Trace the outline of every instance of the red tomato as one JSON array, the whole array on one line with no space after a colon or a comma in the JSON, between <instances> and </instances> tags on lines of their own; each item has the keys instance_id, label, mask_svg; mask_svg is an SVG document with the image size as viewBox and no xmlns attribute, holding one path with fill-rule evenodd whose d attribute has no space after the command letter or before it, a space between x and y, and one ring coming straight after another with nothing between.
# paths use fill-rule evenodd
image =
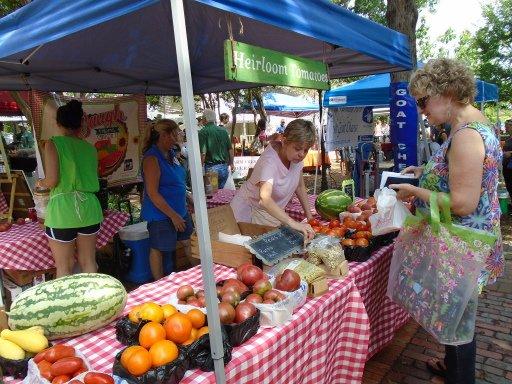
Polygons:
<instances>
[{"instance_id":1,"label":"red tomato","mask_svg":"<svg viewBox=\"0 0 512 384\"><path fill-rule=\"evenodd\" d=\"M70 383L67 384L85 384L81 381L76 379L74 379L68 382Z\"/></svg>"},{"instance_id":2,"label":"red tomato","mask_svg":"<svg viewBox=\"0 0 512 384\"><path fill-rule=\"evenodd\" d=\"M83 360L78 357L65 357L52 364L51 368L51 372L53 376L68 375L72 375L78 370L82 368L83 364Z\"/></svg>"},{"instance_id":3,"label":"red tomato","mask_svg":"<svg viewBox=\"0 0 512 384\"><path fill-rule=\"evenodd\" d=\"M336 233L335 229L331 229L327 231L326 234L326 235L330 236L337 237L337 231Z\"/></svg>"},{"instance_id":4,"label":"red tomato","mask_svg":"<svg viewBox=\"0 0 512 384\"><path fill-rule=\"evenodd\" d=\"M114 384L114 380L112 376L102 373L94 372L90 372L85 375L84 379L84 383L87 384Z\"/></svg>"},{"instance_id":5,"label":"red tomato","mask_svg":"<svg viewBox=\"0 0 512 384\"><path fill-rule=\"evenodd\" d=\"M339 226L341 227L335 228L335 232L336 231L338 237L342 238L345 234L347 230L346 229L344 226Z\"/></svg>"},{"instance_id":6,"label":"red tomato","mask_svg":"<svg viewBox=\"0 0 512 384\"><path fill-rule=\"evenodd\" d=\"M366 229L366 222L362 221L358 221L357 220L355 229L359 231L365 231Z\"/></svg>"},{"instance_id":7,"label":"red tomato","mask_svg":"<svg viewBox=\"0 0 512 384\"><path fill-rule=\"evenodd\" d=\"M61 376L57 376L52 380L52 384L63 384L69 381L70 379L71 378L67 375L59 375Z\"/></svg>"},{"instance_id":8,"label":"red tomato","mask_svg":"<svg viewBox=\"0 0 512 384\"><path fill-rule=\"evenodd\" d=\"M334 219L330 221L329 226L331 229L336 228L340 226L340 221L336 219Z\"/></svg>"},{"instance_id":9,"label":"red tomato","mask_svg":"<svg viewBox=\"0 0 512 384\"><path fill-rule=\"evenodd\" d=\"M320 226L320 223L318 219L313 219L315 218L311 219L307 222L313 227L318 226Z\"/></svg>"},{"instance_id":10,"label":"red tomato","mask_svg":"<svg viewBox=\"0 0 512 384\"><path fill-rule=\"evenodd\" d=\"M365 247L367 247L369 244L368 240L365 238L358 238L355 243L356 246Z\"/></svg>"},{"instance_id":11,"label":"red tomato","mask_svg":"<svg viewBox=\"0 0 512 384\"><path fill-rule=\"evenodd\" d=\"M65 345L56 345L51 347L46 350L45 360L46 360L51 363L55 363L56 361L66 357L74 357L75 355L75 351L74 347Z\"/></svg>"},{"instance_id":12,"label":"red tomato","mask_svg":"<svg viewBox=\"0 0 512 384\"><path fill-rule=\"evenodd\" d=\"M322 226L320 232L324 234L328 234L326 233L331 229L327 226L323 226L323 228Z\"/></svg>"},{"instance_id":13,"label":"red tomato","mask_svg":"<svg viewBox=\"0 0 512 384\"><path fill-rule=\"evenodd\" d=\"M321 232L321 228L323 227L318 226L314 226L312 227L315 232L315 233L319 233Z\"/></svg>"},{"instance_id":14,"label":"red tomato","mask_svg":"<svg viewBox=\"0 0 512 384\"><path fill-rule=\"evenodd\" d=\"M49 349L48 348L36 354L33 359L36 364L37 364L44 360L47 360L46 356Z\"/></svg>"},{"instance_id":15,"label":"red tomato","mask_svg":"<svg viewBox=\"0 0 512 384\"><path fill-rule=\"evenodd\" d=\"M343 224L349 229L357 229L357 225L358 225L356 221L352 220L348 220Z\"/></svg>"},{"instance_id":16,"label":"red tomato","mask_svg":"<svg viewBox=\"0 0 512 384\"><path fill-rule=\"evenodd\" d=\"M343 239L345 240L341 240L343 241L341 242L343 246L351 247L355 246L355 244L354 240L350 239Z\"/></svg>"},{"instance_id":17,"label":"red tomato","mask_svg":"<svg viewBox=\"0 0 512 384\"><path fill-rule=\"evenodd\" d=\"M41 360L37 365L41 376L51 382L53 380L54 376L51 372L51 368L52 364L45 360Z\"/></svg>"}]
</instances>

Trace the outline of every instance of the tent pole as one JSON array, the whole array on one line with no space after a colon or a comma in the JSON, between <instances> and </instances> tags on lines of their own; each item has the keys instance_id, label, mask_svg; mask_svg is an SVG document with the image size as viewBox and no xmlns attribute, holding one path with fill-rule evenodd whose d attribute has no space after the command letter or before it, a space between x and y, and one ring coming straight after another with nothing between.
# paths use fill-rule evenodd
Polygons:
<instances>
[{"instance_id":1,"label":"tent pole","mask_svg":"<svg viewBox=\"0 0 512 384\"><path fill-rule=\"evenodd\" d=\"M321 182L321 191L328 189L327 177L326 172L326 166L324 162L325 154L325 146L324 131L322 123L322 90L318 90L319 100L319 112L320 128L321 136L320 134L321 154L321 158L322 170L321 175L322 173Z\"/></svg>"},{"instance_id":2,"label":"tent pole","mask_svg":"<svg viewBox=\"0 0 512 384\"><path fill-rule=\"evenodd\" d=\"M213 271L213 266L206 201L204 190L200 157L197 122L195 118L194 100L187 34L184 11L183 0L170 0L171 5L173 26L181 92L185 123L187 133L191 175L196 221L196 230L199 241L199 249L207 309L208 324L210 331L210 346L214 364L216 383L221 384L226 383L223 359L224 354L217 302L217 296Z\"/></svg>"}]
</instances>

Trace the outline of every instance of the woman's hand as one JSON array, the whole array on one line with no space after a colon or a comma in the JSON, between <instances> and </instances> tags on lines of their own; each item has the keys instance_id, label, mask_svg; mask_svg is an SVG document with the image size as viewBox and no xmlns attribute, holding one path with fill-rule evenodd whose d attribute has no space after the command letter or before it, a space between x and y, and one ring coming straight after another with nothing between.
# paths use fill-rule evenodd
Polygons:
<instances>
[{"instance_id":1,"label":"woman's hand","mask_svg":"<svg viewBox=\"0 0 512 384\"><path fill-rule=\"evenodd\" d=\"M182 217L175 213L173 213L170 218L177 232L184 232L186 228L186 223L184 219Z\"/></svg>"},{"instance_id":2,"label":"woman's hand","mask_svg":"<svg viewBox=\"0 0 512 384\"><path fill-rule=\"evenodd\" d=\"M407 183L403 183L401 184L390 184L388 187L391 189L395 190L397 194L397 199L404 201L405 201L415 196L415 194L417 187Z\"/></svg>"},{"instance_id":3,"label":"woman's hand","mask_svg":"<svg viewBox=\"0 0 512 384\"><path fill-rule=\"evenodd\" d=\"M293 220L290 224L291 228L303 233L304 239L304 246L305 246L314 238L315 234L315 233L312 227L307 223L300 223L298 222Z\"/></svg>"},{"instance_id":4,"label":"woman's hand","mask_svg":"<svg viewBox=\"0 0 512 384\"><path fill-rule=\"evenodd\" d=\"M412 166L408 166L410 167L407 167L401 171L401 174L404 174L413 173L415 178L419 178L423 173L423 167Z\"/></svg>"}]
</instances>

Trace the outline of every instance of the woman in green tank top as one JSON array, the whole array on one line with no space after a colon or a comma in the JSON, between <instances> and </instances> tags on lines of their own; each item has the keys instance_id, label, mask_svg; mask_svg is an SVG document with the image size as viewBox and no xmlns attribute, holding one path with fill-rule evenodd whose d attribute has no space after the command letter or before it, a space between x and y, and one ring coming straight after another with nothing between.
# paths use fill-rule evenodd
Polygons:
<instances>
[{"instance_id":1,"label":"woman in green tank top","mask_svg":"<svg viewBox=\"0 0 512 384\"><path fill-rule=\"evenodd\" d=\"M45 145L45 178L38 181L36 186L40 188L51 189L50 197L45 216L45 230L55 262L58 277L70 275L75 262L76 253L82 272L92 273L97 271L95 256L96 234L99 230L103 217L101 206L95 194L99 189L99 184L97 170L98 161L95 147L77 136L81 126L83 111L81 102L73 100L57 109L57 125L62 132L62 136L53 136Z\"/></svg>"}]
</instances>

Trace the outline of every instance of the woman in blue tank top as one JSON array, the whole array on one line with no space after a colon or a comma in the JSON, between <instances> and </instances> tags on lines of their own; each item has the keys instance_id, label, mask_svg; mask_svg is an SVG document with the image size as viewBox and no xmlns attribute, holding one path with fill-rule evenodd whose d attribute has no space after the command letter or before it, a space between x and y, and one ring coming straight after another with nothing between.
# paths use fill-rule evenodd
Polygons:
<instances>
[{"instance_id":1,"label":"woman in blue tank top","mask_svg":"<svg viewBox=\"0 0 512 384\"><path fill-rule=\"evenodd\" d=\"M162 119L152 124L148 132L144 150L142 175L144 182L144 193L141 212L142 218L147 221L150 241L150 266L153 277L156 281L163 276L163 268L162 257L171 257L171 264L174 265L173 255L178 241L183 242L186 254L190 254L189 238L193 230L193 224L187 206L188 198L186 188L186 172L177 159L172 149L180 140L181 131L176 123L172 120Z\"/></svg>"}]
</instances>

